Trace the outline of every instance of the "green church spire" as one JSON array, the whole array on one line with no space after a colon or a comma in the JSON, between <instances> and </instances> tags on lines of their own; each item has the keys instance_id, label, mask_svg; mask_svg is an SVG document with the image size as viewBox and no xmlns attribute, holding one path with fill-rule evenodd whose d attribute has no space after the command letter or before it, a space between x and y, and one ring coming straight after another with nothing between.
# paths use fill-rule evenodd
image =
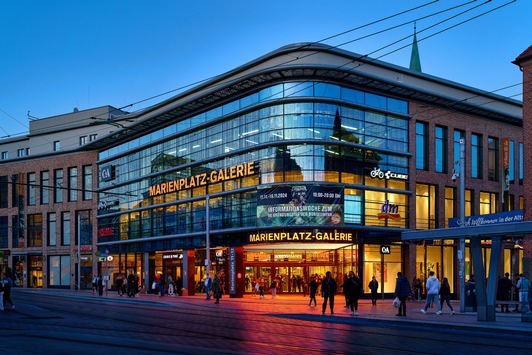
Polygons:
<instances>
[{"instance_id":1,"label":"green church spire","mask_svg":"<svg viewBox=\"0 0 532 355\"><path fill-rule=\"evenodd\" d=\"M410 69L413 70L421 72L421 65L417 41L416 29L416 25L414 25L414 34L412 48L410 63Z\"/></svg>"}]
</instances>

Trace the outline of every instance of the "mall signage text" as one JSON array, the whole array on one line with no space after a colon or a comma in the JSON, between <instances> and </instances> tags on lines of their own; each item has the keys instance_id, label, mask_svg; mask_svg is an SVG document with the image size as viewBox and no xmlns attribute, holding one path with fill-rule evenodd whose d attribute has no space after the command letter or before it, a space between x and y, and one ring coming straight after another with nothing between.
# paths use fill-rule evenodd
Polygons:
<instances>
[{"instance_id":1,"label":"mall signage text","mask_svg":"<svg viewBox=\"0 0 532 355\"><path fill-rule=\"evenodd\" d=\"M249 243L260 242L347 242L349 243L353 242L353 232L343 232L334 230L334 231L321 232L305 231L283 232L279 232L251 233L249 236Z\"/></svg>"},{"instance_id":2,"label":"mall signage text","mask_svg":"<svg viewBox=\"0 0 532 355\"><path fill-rule=\"evenodd\" d=\"M155 185L149 187L149 196L151 197L174 192L190 188L205 186L207 185L243 177L250 176L256 174L255 162L249 162L230 167L203 173L192 176L169 181Z\"/></svg>"}]
</instances>

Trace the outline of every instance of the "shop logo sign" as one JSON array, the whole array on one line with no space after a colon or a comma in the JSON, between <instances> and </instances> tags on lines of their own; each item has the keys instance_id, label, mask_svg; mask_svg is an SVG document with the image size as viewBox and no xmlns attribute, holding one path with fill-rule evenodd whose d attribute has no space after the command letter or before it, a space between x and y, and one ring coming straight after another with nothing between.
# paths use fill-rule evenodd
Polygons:
<instances>
[{"instance_id":1,"label":"shop logo sign","mask_svg":"<svg viewBox=\"0 0 532 355\"><path fill-rule=\"evenodd\" d=\"M385 179L387 180L392 179L408 180L408 174L404 174L392 172L393 171L388 170L384 172L380 168L376 167L369 173L372 178Z\"/></svg>"},{"instance_id":2,"label":"shop logo sign","mask_svg":"<svg viewBox=\"0 0 532 355\"><path fill-rule=\"evenodd\" d=\"M380 214L379 212L378 215L378 219L387 219L400 220L401 218L400 214L398 213L399 211L399 206L395 204L390 204L388 199L386 202L382 205Z\"/></svg>"}]
</instances>

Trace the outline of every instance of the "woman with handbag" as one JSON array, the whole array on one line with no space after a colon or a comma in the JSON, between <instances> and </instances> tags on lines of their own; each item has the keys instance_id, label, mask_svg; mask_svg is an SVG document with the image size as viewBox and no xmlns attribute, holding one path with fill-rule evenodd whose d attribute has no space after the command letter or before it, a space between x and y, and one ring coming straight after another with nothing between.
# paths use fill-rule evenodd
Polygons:
<instances>
[{"instance_id":1,"label":"woman with handbag","mask_svg":"<svg viewBox=\"0 0 532 355\"><path fill-rule=\"evenodd\" d=\"M404 275L400 272L398 272L397 275L394 297L399 297L400 303L396 316L406 316L406 298L410 295L411 291L410 285L408 281Z\"/></svg>"}]
</instances>

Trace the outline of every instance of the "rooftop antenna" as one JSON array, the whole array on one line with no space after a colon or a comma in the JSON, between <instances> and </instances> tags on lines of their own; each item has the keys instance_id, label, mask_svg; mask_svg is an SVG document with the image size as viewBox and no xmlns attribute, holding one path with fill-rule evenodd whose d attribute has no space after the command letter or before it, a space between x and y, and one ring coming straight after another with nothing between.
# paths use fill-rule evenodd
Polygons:
<instances>
[{"instance_id":1,"label":"rooftop antenna","mask_svg":"<svg viewBox=\"0 0 532 355\"><path fill-rule=\"evenodd\" d=\"M37 117L33 117L35 116L30 115L30 111L28 109L27 116L30 121L38 120L39 118Z\"/></svg>"}]
</instances>

